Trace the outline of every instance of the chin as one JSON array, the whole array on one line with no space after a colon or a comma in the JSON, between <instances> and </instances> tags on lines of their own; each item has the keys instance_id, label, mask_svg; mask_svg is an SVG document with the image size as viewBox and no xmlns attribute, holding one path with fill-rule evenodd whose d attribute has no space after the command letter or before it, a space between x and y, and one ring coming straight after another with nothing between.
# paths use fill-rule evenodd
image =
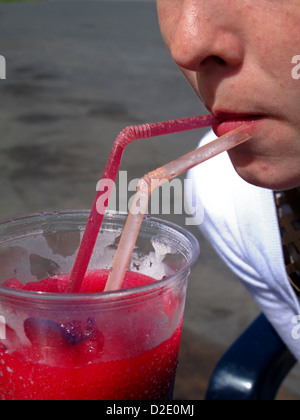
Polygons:
<instances>
[{"instance_id":1,"label":"chin","mask_svg":"<svg viewBox=\"0 0 300 420\"><path fill-rule=\"evenodd\" d=\"M300 186L300 178L299 167L293 169L288 164L284 165L281 163L278 165L273 165L263 162L253 160L246 163L244 162L240 162L238 158L234 154L230 154L231 161L238 175L248 183L253 185L259 187L275 191L280 191L289 190Z\"/></svg>"}]
</instances>

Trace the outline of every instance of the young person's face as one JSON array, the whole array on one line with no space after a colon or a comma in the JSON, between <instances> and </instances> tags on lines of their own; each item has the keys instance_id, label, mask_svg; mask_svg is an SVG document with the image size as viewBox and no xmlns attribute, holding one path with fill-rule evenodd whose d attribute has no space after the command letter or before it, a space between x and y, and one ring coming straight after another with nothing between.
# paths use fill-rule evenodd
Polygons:
<instances>
[{"instance_id":1,"label":"young person's face","mask_svg":"<svg viewBox=\"0 0 300 420\"><path fill-rule=\"evenodd\" d=\"M252 131L253 139L230 152L231 159L238 173L248 182L271 189L290 189L300 185L300 79L295 78L300 72L292 61L295 56L300 55L300 0L157 0L159 19L164 40L175 61L209 111L225 122L214 128L217 135L221 135L247 120L254 121Z\"/></svg>"}]
</instances>

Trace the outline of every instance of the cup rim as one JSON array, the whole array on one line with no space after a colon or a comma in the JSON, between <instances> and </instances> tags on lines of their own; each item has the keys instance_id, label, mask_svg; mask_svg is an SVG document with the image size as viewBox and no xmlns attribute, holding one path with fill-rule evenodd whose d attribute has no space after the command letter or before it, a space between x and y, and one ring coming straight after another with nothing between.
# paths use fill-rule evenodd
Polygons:
<instances>
[{"instance_id":1,"label":"cup rim","mask_svg":"<svg viewBox=\"0 0 300 420\"><path fill-rule=\"evenodd\" d=\"M35 292L6 288L0 285L0 297L11 299L15 299L19 301L23 300L39 303L45 302L60 303L89 303L106 302L120 300L126 300L142 294L144 297L158 290L163 290L179 278L189 274L191 268L198 260L200 253L200 246L198 241L194 235L186 229L174 223L158 218L150 216L144 216L143 225L146 223L152 224L163 225L177 232L185 237L191 245L193 252L191 260L187 261L187 265L170 277L166 279L158 280L151 284L132 288L109 292L84 293L70 294L66 293L62 294L55 293ZM39 217L43 217L47 218L52 217L67 216L78 214L89 216L91 210L87 209L74 209L70 210L58 210L35 213L31 213L6 219L0 220L0 228L4 225L14 224L23 220L37 219ZM107 211L105 215L104 221L117 216L122 217L126 220L128 213L124 212Z\"/></svg>"}]
</instances>

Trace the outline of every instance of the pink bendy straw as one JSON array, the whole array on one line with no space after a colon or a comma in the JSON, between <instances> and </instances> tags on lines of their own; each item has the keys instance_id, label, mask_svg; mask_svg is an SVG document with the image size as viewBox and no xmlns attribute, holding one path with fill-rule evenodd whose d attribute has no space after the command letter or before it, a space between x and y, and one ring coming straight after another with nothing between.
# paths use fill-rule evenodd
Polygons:
<instances>
[{"instance_id":1,"label":"pink bendy straw","mask_svg":"<svg viewBox=\"0 0 300 420\"><path fill-rule=\"evenodd\" d=\"M200 116L164 122L129 127L124 129L116 139L103 174L102 180L110 180L114 182L120 166L121 160L125 147L135 140L139 139L143 139L180 132L208 127L218 122L216 118L211 115ZM105 208L100 212L97 206L98 200L105 191L98 191L92 208L75 262L67 289L67 293L74 293L79 292L90 261L104 216L105 212ZM108 206L108 199L104 205Z\"/></svg>"},{"instance_id":2,"label":"pink bendy straw","mask_svg":"<svg viewBox=\"0 0 300 420\"><path fill-rule=\"evenodd\" d=\"M129 265L130 261L148 203L151 194L154 189L162 184L171 180L197 165L210 159L243 143L252 137L248 134L249 127L243 126L229 133L209 144L191 152L172 162L146 175L140 180L130 213L127 220L109 275L105 290L106 292L115 291L121 289L124 278Z\"/></svg>"}]
</instances>

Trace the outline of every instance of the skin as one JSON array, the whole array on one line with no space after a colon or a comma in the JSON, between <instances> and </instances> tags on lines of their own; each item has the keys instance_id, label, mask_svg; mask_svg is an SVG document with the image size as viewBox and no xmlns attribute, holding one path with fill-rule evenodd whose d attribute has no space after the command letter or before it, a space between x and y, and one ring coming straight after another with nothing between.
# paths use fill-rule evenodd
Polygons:
<instances>
[{"instance_id":1,"label":"skin","mask_svg":"<svg viewBox=\"0 0 300 420\"><path fill-rule=\"evenodd\" d=\"M300 186L300 81L292 77L292 72L296 65L292 63L293 57L300 54L300 0L157 0L158 15L164 41L172 56L184 75L208 110L222 120L234 120L233 122L214 127L216 134L221 135L238 125L252 120L250 131L253 137L250 141L234 149L229 155L238 174L249 183L274 190L286 190Z\"/></svg>"}]
</instances>

